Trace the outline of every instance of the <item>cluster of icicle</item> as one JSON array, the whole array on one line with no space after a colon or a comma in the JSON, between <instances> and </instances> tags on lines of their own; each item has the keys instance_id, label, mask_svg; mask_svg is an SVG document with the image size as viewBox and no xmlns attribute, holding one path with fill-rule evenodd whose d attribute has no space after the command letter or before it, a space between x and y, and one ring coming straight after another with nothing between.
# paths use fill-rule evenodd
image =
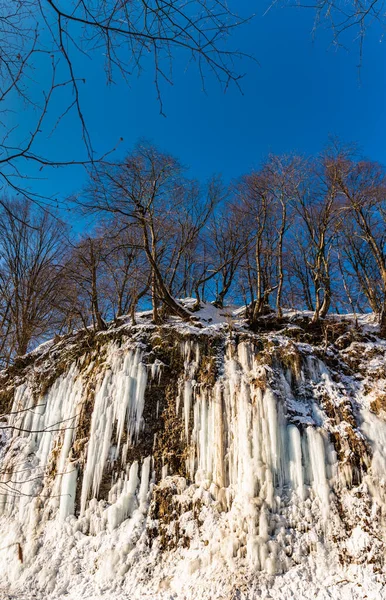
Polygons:
<instances>
[{"instance_id":1,"label":"cluster of icicle","mask_svg":"<svg viewBox=\"0 0 386 600\"><path fill-rule=\"evenodd\" d=\"M224 372L212 388L200 385L195 379L199 363L199 346L186 342L184 348L185 370L189 375L181 390L182 408L177 405L184 418L186 441L190 449L187 470L193 480L209 489L213 496L222 503L225 509L235 511L237 519L245 521L237 524L248 531L247 556L250 563L259 567L275 568L264 554L269 536L267 514L280 508L281 498L285 495L297 503L309 498L318 498L323 519L328 516L330 484L336 470L336 455L325 433L313 426L303 427L303 431L286 419L285 399L276 397L269 385L258 385L257 381L263 381L265 368L255 358L252 345L248 343L239 343L236 354L229 346L224 363ZM284 380L287 395L291 394L289 386Z\"/></svg>"},{"instance_id":2,"label":"cluster of icicle","mask_svg":"<svg viewBox=\"0 0 386 600\"><path fill-rule=\"evenodd\" d=\"M303 436L296 425L288 423L285 416L285 405L282 399L277 399L269 386L263 388L253 382L262 375L263 366L255 362L251 344L243 343L238 346L237 356L226 356L223 376L219 378L213 388L203 387L194 381L195 371L198 366L199 345L193 349L194 360L190 341L185 343L185 361L189 379L185 381L183 393L183 412L187 443L191 445L191 451L187 466L190 477L197 482L208 480L221 490L225 488L236 496L261 497L270 509L274 507L274 496L282 493L284 488L291 490L304 500L310 487L323 506L328 508L329 481L336 461L336 456L323 433L311 426L307 427ZM193 427L190 435L189 429L191 409L193 413Z\"/></svg>"},{"instance_id":3,"label":"cluster of icicle","mask_svg":"<svg viewBox=\"0 0 386 600\"><path fill-rule=\"evenodd\" d=\"M182 432L189 452L186 467L187 479L208 490L234 518L243 519L248 536L246 557L252 565L270 567L264 545L269 537L267 513L277 510L283 497L292 498L298 503L310 498L319 502L322 518L326 519L329 508L329 495L337 470L337 458L325 431L312 425L299 427L287 419L286 397L277 397L269 386L260 384L265 367L255 359L252 343L244 342L239 344L236 350L229 345L224 358L223 370L213 387L199 382L200 344L189 339L180 346L185 362L175 409L183 422ZM27 381L17 388L9 423L13 428L6 454L2 458L2 494L0 498L0 514L14 515L22 521L29 518L33 498L38 497L62 522L74 514L79 465L73 457L73 446L85 396L85 383L93 368L92 363L85 372L79 365L72 367L54 383L37 405ZM143 416L146 386L149 379L159 380L161 366L157 362L152 365L145 364L143 348L123 349L111 343L103 369L96 382L95 397L80 493L80 518L99 511L97 497L107 463L116 474L111 483L109 502L90 529L92 534L104 528L110 531L134 515L138 507L145 513L155 476L151 457L143 457L141 462L127 463L128 449L136 443L144 427ZM283 370L283 388L289 396L290 389ZM46 473L51 464L55 465L53 474Z\"/></svg>"},{"instance_id":4,"label":"cluster of icicle","mask_svg":"<svg viewBox=\"0 0 386 600\"><path fill-rule=\"evenodd\" d=\"M32 508L31 498L40 497L48 507L57 511L57 518L63 521L70 515L74 514L79 467L77 461L73 459L73 447L85 397L86 382L93 369L93 363L84 372L73 364L65 375L60 376L37 405L30 386L27 381L17 388L8 424L12 429L12 439L8 441L7 450L1 464L1 479L0 514L17 514L21 521L28 519L28 513ZM87 507L95 505L106 463L114 464L121 455L120 476L113 483L110 495L114 501L106 511L104 522L109 528L114 528L127 518L138 501L143 503L146 499L150 478L150 457L144 457L139 481L139 463L126 464L127 449L136 442L143 426L143 415L145 391L148 377L158 377L157 364L151 366L149 374L148 368L142 361L143 353L140 347L123 353L117 346L112 345L106 362L107 366L99 376L96 388L80 496L81 516L85 514ZM54 460L54 481L47 472ZM124 428L127 434L125 444L121 443Z\"/></svg>"}]
</instances>

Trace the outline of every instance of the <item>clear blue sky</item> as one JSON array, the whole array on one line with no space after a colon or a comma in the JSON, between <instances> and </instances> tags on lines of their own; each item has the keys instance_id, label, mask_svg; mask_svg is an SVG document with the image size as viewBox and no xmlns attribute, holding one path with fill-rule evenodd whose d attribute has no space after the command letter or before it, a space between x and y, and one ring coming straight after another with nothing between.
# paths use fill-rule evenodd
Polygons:
<instances>
[{"instance_id":1,"label":"clear blue sky","mask_svg":"<svg viewBox=\"0 0 386 600\"><path fill-rule=\"evenodd\" d=\"M200 80L194 66L186 71L186 56L176 53L173 86L163 85L162 92L166 118L160 115L151 70L131 80L131 89L121 83L107 89L97 59L78 65L81 75L87 75L86 84L82 86L83 102L88 106L86 116L96 149L103 151L114 146L120 137L124 138L117 156L129 150L139 138L146 138L175 155L189 168L192 176L203 179L220 172L227 181L258 165L268 152L283 153L293 151L309 154L320 152L330 134L339 136L342 140L358 142L367 157L386 163L386 54L379 30L375 28L369 31L365 40L362 66L358 71L359 47L352 30L344 39L349 48L336 50L331 44L331 32L319 29L314 40L311 33L313 22L312 11L277 6L263 16L264 6L245 1L240 3L244 12L259 8L254 20L234 33L230 45L256 57L259 65L245 59L240 67L245 74L242 84L243 96L233 87L224 94L218 84L209 80L207 94L202 93ZM63 198L80 188L85 180L82 169L44 171L46 180L39 183L41 191ZM57 156L76 158L81 146L74 120L68 119L50 143ZM32 116L27 113L23 118L27 121Z\"/></svg>"}]
</instances>

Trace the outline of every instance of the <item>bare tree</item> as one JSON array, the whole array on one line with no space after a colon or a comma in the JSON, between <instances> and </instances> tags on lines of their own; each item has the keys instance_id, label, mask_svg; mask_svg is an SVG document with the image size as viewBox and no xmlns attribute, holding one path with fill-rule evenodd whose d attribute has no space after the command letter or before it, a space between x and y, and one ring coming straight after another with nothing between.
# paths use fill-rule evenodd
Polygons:
<instances>
[{"instance_id":1,"label":"bare tree","mask_svg":"<svg viewBox=\"0 0 386 600\"><path fill-rule=\"evenodd\" d=\"M222 213L215 218L211 226L211 236L213 240L214 261L214 270L220 269L216 278L216 294L214 305L220 308L223 307L225 298L231 289L234 282L238 268L247 251L249 242L248 237L248 231L243 221L239 217L239 211L230 203L225 206Z\"/></svg>"},{"instance_id":2,"label":"bare tree","mask_svg":"<svg viewBox=\"0 0 386 600\"><path fill-rule=\"evenodd\" d=\"M378 268L371 249L361 233L351 215L346 213L339 231L337 252L338 256L339 268L342 278L346 283L347 293L352 299L350 303L358 312L364 312L368 305L374 313L380 313L382 308L382 283L380 286L379 273Z\"/></svg>"},{"instance_id":3,"label":"bare tree","mask_svg":"<svg viewBox=\"0 0 386 600\"><path fill-rule=\"evenodd\" d=\"M94 236L87 235L74 248L66 269L66 276L69 281L74 283L77 294L77 308L85 326L88 325L89 314L92 319L93 328L96 330L102 330L106 329L107 308L101 290L100 279L103 275L104 239L102 236Z\"/></svg>"},{"instance_id":4,"label":"bare tree","mask_svg":"<svg viewBox=\"0 0 386 600\"><path fill-rule=\"evenodd\" d=\"M6 329L6 337L10 355L16 354L24 355L30 347L31 342L36 341L42 336L52 333L57 319L55 308L59 294L62 268L62 261L66 246L65 227L61 221L36 207L28 200L2 199L3 207L0 214L0 293L1 303L4 308L2 317L3 325ZM17 218L12 214L17 211ZM12 205L12 211L7 208Z\"/></svg>"},{"instance_id":5,"label":"bare tree","mask_svg":"<svg viewBox=\"0 0 386 600\"><path fill-rule=\"evenodd\" d=\"M331 286L331 254L333 245L338 229L338 223L341 213L336 178L329 168L327 157L323 155L312 161L304 162L303 171L302 185L297 187L296 193L293 204L295 210L299 218L302 229L302 235L306 238L307 256L303 253L312 278L314 301L314 311L313 322L317 322L320 318L324 318L327 314L331 304L332 291Z\"/></svg>"},{"instance_id":6,"label":"bare tree","mask_svg":"<svg viewBox=\"0 0 386 600\"><path fill-rule=\"evenodd\" d=\"M272 190L270 179L270 173L263 168L259 171L255 171L242 177L237 183L235 190L239 200L237 210L240 221L245 223L248 229L247 238L249 240L247 258L243 265L249 269L247 277L250 284L252 310L251 319L254 324L268 307L271 294L278 288L277 271L277 252L278 232L276 224L277 218L275 197Z\"/></svg>"},{"instance_id":7,"label":"bare tree","mask_svg":"<svg viewBox=\"0 0 386 600\"><path fill-rule=\"evenodd\" d=\"M288 286L288 291L289 303L292 308L298 307L310 311L315 311L312 277L312 273L308 258L309 249L308 242L303 234L303 229L296 231L296 224L294 230L290 232L288 243L288 249L285 258Z\"/></svg>"},{"instance_id":8,"label":"bare tree","mask_svg":"<svg viewBox=\"0 0 386 600\"><path fill-rule=\"evenodd\" d=\"M123 226L119 220L105 223L97 229L97 234L104 239L103 265L104 276L102 280L103 291L106 301L108 314L115 320L127 314L131 313L133 321L136 308L140 299L148 293L150 285L150 273L146 258L141 247L141 234L137 228Z\"/></svg>"},{"instance_id":9,"label":"bare tree","mask_svg":"<svg viewBox=\"0 0 386 600\"><path fill-rule=\"evenodd\" d=\"M275 250L277 265L277 277L276 308L278 317L281 318L283 314L282 307L282 299L285 281L285 263L284 259L285 249L286 235L291 225L294 217L292 208L294 199L295 199L302 184L303 168L303 159L295 155L284 156L270 155L264 164L262 169L265 175L267 187L271 197L272 206L271 210L275 213L274 222L275 234L272 240L272 244Z\"/></svg>"},{"instance_id":10,"label":"bare tree","mask_svg":"<svg viewBox=\"0 0 386 600\"><path fill-rule=\"evenodd\" d=\"M363 46L365 36L369 29L374 28L374 24L378 25L375 30L381 38L385 24L385 6L383 0L352 0L342 3L337 0L317 0L317 1L297 3L295 6L311 9L315 13L314 30L321 26L327 27L332 33L333 41L336 46L344 46L353 41L359 42L359 48L360 58L362 58Z\"/></svg>"},{"instance_id":11,"label":"bare tree","mask_svg":"<svg viewBox=\"0 0 386 600\"><path fill-rule=\"evenodd\" d=\"M71 331L75 328L92 326L93 331L106 329L108 320L116 319L129 313L133 315L138 302L149 290L149 269L139 243L139 231L132 228L128 228L113 220L112 222L105 222L95 228L94 232L82 236L80 240L73 244L65 263L61 296L62 330Z\"/></svg>"},{"instance_id":12,"label":"bare tree","mask_svg":"<svg viewBox=\"0 0 386 600\"><path fill-rule=\"evenodd\" d=\"M127 228L133 227L141 232L140 247L146 256L151 273L151 294L154 320L158 321L160 300L172 313L184 318L190 318L190 314L173 296L178 269L181 265L185 249L192 245L209 217L217 198L217 187L214 183L210 184L205 199L201 197L195 184L184 179L182 166L174 157L160 152L153 146L141 143L121 164L113 165L103 164L95 172L86 194L80 201L84 209L97 214L119 216ZM193 197L195 209L190 205Z\"/></svg>"},{"instance_id":13,"label":"bare tree","mask_svg":"<svg viewBox=\"0 0 386 600\"><path fill-rule=\"evenodd\" d=\"M176 195L172 203L174 208L169 220L170 229L166 238L168 238L167 245L171 247L166 254L165 277L167 284L174 296L178 297L189 285L188 280L193 268L197 253L197 245L203 242L203 237L213 215L214 210L226 193L220 179L213 177L206 186L200 185L197 181L184 179L174 190Z\"/></svg>"},{"instance_id":14,"label":"bare tree","mask_svg":"<svg viewBox=\"0 0 386 600\"><path fill-rule=\"evenodd\" d=\"M355 161L352 155L352 148L337 148L328 158L328 167L336 181L344 206L345 212L354 219L356 227L355 236L364 240L372 255L374 265L377 269L377 279L382 291L380 322L381 335L386 335L386 229L386 177L384 168L376 163L363 160ZM358 253L358 244L352 245L352 250L356 249L357 271L361 285L366 289L368 298L375 308L376 288L371 291L373 284L371 280L372 274L368 266L363 269L364 263L364 256L363 251Z\"/></svg>"},{"instance_id":15,"label":"bare tree","mask_svg":"<svg viewBox=\"0 0 386 600\"><path fill-rule=\"evenodd\" d=\"M153 146L141 145L119 165L104 165L95 173L86 198L82 203L85 208L97 213L119 215L125 218L127 226L133 225L141 230L141 244L150 266L152 275L151 290L154 320L158 321L158 299L161 297L175 313L187 317L186 310L175 301L167 287L161 271L161 266L164 244L162 224L169 225L168 218L172 211L171 199L174 195L174 189L182 170L177 160L170 156L159 153Z\"/></svg>"}]
</instances>

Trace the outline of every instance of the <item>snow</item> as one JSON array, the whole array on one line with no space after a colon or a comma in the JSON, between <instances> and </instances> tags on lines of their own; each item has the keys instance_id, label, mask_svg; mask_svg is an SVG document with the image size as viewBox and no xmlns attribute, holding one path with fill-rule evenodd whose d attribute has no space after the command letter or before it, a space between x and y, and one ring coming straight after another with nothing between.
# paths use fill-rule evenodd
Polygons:
<instances>
[{"instance_id":1,"label":"snow","mask_svg":"<svg viewBox=\"0 0 386 600\"><path fill-rule=\"evenodd\" d=\"M264 364L251 335L236 343L228 333L229 314L207 306L197 313L204 330L183 323L173 326L185 338L177 346L184 367L178 377L174 408L181 427L181 442L185 449L186 477L173 473L166 456L161 475L157 474L154 456L139 454L136 460L127 459L148 434L146 419L147 389L161 382L165 365L147 348L144 327L120 343L106 339L103 360L93 359L85 369L81 359L71 364L66 372L58 377L42 398L36 398L34 367L18 385L9 422L15 429L3 435L0 450L2 470L0 505L0 585L4 590L3 598L21 597L33 589L37 598L57 600L85 598L183 600L234 598L337 598L386 598L383 576L366 558L384 555L386 500L386 422L368 409L374 390L371 377L385 366L383 343L369 342L370 361L363 358L364 379L360 382L347 374L339 378L308 344L297 344L295 349L304 359L292 369L285 363ZM348 433L366 441L372 449L371 468L356 489L351 463L338 457L330 434L339 435L345 452ZM204 382L201 370L204 351L198 336L222 336L225 346L214 382ZM350 422L332 418L331 410L338 411L351 404L359 424L351 433ZM274 340L277 348L291 348L283 334L268 334L264 343ZM86 418L90 423L84 440L76 439L77 425ZM92 413L85 415L87 394L93 393ZM342 523L336 500L337 495L348 522ZM158 494L165 499L166 507L154 504ZM332 407L327 415L322 399L327 397ZM23 548L23 562L18 560L17 543ZM162 411L158 400L154 408L158 420ZM52 351L49 343L38 352ZM342 564L341 556L351 557L347 564ZM364 317L364 324L371 326L371 317ZM83 454L76 445L82 441ZM380 378L376 387L384 389ZM101 497L101 487L109 489Z\"/></svg>"},{"instance_id":2,"label":"snow","mask_svg":"<svg viewBox=\"0 0 386 600\"><path fill-rule=\"evenodd\" d=\"M128 478L123 483L123 489L113 503L113 494L110 491L110 497L112 504L106 509L108 525L108 529L111 533L115 529L132 514L136 501L135 493L138 485L138 462L134 461L131 465ZM148 476L148 472L143 479L145 482L145 477Z\"/></svg>"}]
</instances>

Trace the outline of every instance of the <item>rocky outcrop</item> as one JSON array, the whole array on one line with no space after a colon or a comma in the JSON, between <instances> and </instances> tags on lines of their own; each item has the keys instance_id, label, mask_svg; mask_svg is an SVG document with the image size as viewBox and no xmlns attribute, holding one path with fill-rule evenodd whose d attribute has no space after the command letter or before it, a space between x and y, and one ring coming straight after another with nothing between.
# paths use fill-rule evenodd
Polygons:
<instances>
[{"instance_id":1,"label":"rocky outcrop","mask_svg":"<svg viewBox=\"0 0 386 600\"><path fill-rule=\"evenodd\" d=\"M346 322L333 327L334 336L305 343L301 325L292 325L275 332L253 333L223 325L198 329L178 323L157 327L145 321L141 325L110 330L92 338L84 333L46 345L2 375L1 475L0 518L4 541L0 556L3 585L13 590L22 584L60 597L86 585L87 590L119 588L140 595L148 590L166 597L196 597L188 582L198 577L215 585L208 597L221 597L239 584L247 595L270 577L276 581L308 565L330 560L332 570L365 565L380 586L385 552L385 515L386 429L382 399L386 389L385 343L361 331L352 336ZM190 591L178 591L178 580L182 577Z\"/></svg>"}]
</instances>

